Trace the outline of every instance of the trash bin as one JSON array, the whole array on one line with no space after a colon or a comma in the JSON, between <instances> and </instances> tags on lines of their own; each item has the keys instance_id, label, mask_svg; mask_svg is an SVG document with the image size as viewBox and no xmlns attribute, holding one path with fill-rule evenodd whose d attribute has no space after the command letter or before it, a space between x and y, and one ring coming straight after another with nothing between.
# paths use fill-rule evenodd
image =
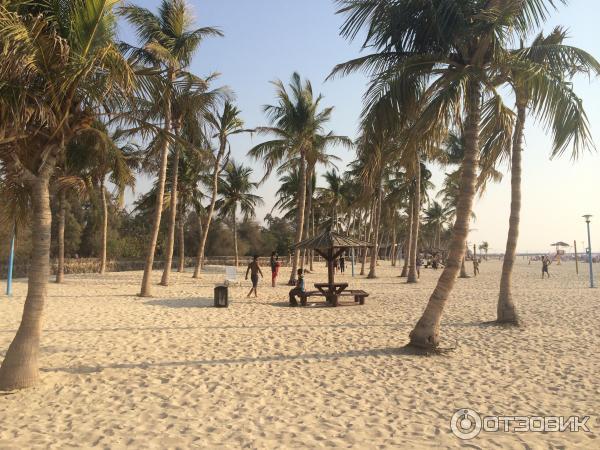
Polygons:
<instances>
[{"instance_id":1,"label":"trash bin","mask_svg":"<svg viewBox=\"0 0 600 450\"><path fill-rule=\"evenodd\" d=\"M214 307L228 307L228 286L218 285L214 289Z\"/></svg>"}]
</instances>

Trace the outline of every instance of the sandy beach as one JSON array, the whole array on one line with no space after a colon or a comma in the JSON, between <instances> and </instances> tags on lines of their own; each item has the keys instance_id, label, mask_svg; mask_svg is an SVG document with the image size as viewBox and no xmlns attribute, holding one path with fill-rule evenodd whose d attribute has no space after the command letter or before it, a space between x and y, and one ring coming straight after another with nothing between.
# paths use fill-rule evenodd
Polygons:
<instances>
[{"instance_id":1,"label":"sandy beach","mask_svg":"<svg viewBox=\"0 0 600 450\"><path fill-rule=\"evenodd\" d=\"M456 350L444 356L426 357L411 356L400 350L421 313L440 271L423 270L420 284L406 286L388 262L381 262L378 279L350 278L350 273L337 277L371 293L364 306L287 308L287 286L270 287L270 280L261 281L258 299L244 299L250 282L229 289L232 303L228 309L212 308L212 289L224 275L209 272L196 281L187 274L174 274L171 287L154 286L152 299L136 298L141 272L67 276L64 285L50 284L41 359L43 381L38 388L0 396L0 448L324 448L516 448L600 448L600 388L597 377L600 372L600 293L587 287L587 265L575 276L574 263L551 266L551 280L540 280L540 264L519 260L514 277L514 296L525 326L519 329L504 329L481 324L495 318L500 261L482 262L480 277L458 281L443 319L443 344ZM482 433L471 441L462 441L452 434L449 421L458 408L470 408L484 415L527 416L567 415L590 416L590 433ZM18 326L26 290L26 280L17 280L14 298L0 297L0 352L3 356ZM307 285L326 279L324 266L307 276ZM284 269L280 282L287 281L288 269Z\"/></svg>"}]
</instances>

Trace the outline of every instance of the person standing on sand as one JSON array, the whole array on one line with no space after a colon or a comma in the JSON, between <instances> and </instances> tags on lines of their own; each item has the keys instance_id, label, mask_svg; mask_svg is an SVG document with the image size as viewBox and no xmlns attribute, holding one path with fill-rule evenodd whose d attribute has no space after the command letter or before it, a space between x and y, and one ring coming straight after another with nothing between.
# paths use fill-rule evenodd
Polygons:
<instances>
[{"instance_id":1,"label":"person standing on sand","mask_svg":"<svg viewBox=\"0 0 600 450\"><path fill-rule=\"evenodd\" d=\"M419 279L420 277L420 271L423 264L423 261L420 254L418 254L416 260L416 269L418 277Z\"/></svg>"},{"instance_id":2,"label":"person standing on sand","mask_svg":"<svg viewBox=\"0 0 600 450\"><path fill-rule=\"evenodd\" d=\"M544 279L544 274L545 274L550 278L549 270L549 266L551 263L550 259L546 256L543 256L542 259L542 279Z\"/></svg>"},{"instance_id":3,"label":"person standing on sand","mask_svg":"<svg viewBox=\"0 0 600 450\"><path fill-rule=\"evenodd\" d=\"M278 256L276 252L272 252L272 254L270 260L270 264L272 276L272 287L276 287L276 281L281 264L280 264Z\"/></svg>"},{"instance_id":4,"label":"person standing on sand","mask_svg":"<svg viewBox=\"0 0 600 450\"><path fill-rule=\"evenodd\" d=\"M473 264L474 276L477 276L479 273L479 265L480 261L478 259L474 258L473 260Z\"/></svg>"},{"instance_id":5,"label":"person standing on sand","mask_svg":"<svg viewBox=\"0 0 600 450\"><path fill-rule=\"evenodd\" d=\"M339 259L340 272L343 273L345 272L345 257L343 253L342 253Z\"/></svg>"},{"instance_id":6,"label":"person standing on sand","mask_svg":"<svg viewBox=\"0 0 600 450\"><path fill-rule=\"evenodd\" d=\"M257 297L258 274L260 273L261 278L264 278L262 271L258 263L258 257L259 256L255 255L252 262L248 265L245 277L246 281L248 278L248 273L251 272L252 287L250 291L247 296L249 298L254 291L255 297Z\"/></svg>"}]
</instances>

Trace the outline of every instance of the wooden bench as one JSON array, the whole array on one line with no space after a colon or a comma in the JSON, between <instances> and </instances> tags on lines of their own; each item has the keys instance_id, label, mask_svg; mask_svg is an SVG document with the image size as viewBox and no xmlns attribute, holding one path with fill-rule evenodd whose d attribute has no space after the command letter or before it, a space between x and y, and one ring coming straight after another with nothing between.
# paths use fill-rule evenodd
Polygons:
<instances>
[{"instance_id":1,"label":"wooden bench","mask_svg":"<svg viewBox=\"0 0 600 450\"><path fill-rule=\"evenodd\" d=\"M338 306L337 300L339 296L353 296L355 303L359 303L360 305L364 305L366 297L370 296L368 293L362 290L345 290L340 293L336 296L332 306ZM300 302L301 306L306 306L308 298L317 296L322 297L327 297L320 291L306 291L303 293L297 296L300 297ZM294 298L294 301L290 301L290 306L298 306Z\"/></svg>"}]
</instances>

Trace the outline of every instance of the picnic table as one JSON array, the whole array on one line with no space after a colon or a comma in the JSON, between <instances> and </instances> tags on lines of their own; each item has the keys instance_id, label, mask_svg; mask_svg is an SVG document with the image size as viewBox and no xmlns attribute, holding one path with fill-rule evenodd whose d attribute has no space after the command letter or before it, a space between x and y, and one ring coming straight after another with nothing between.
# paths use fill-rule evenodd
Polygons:
<instances>
[{"instance_id":1,"label":"picnic table","mask_svg":"<svg viewBox=\"0 0 600 450\"><path fill-rule=\"evenodd\" d=\"M334 260L350 248L367 247L373 246L370 243L358 240L348 236L344 236L331 230L331 226L319 235L300 242L294 246L297 249L313 249L327 261L328 283L315 283L316 291L308 291L300 292L297 288L290 290L290 302L291 306L297 306L296 295L300 298L302 306L306 305L308 297L317 296L325 297L327 304L334 306L338 306L339 297L344 296L353 296L356 303L364 304L365 299L368 295L365 291L359 290L347 290L348 283L335 283L334 278Z\"/></svg>"}]
</instances>

